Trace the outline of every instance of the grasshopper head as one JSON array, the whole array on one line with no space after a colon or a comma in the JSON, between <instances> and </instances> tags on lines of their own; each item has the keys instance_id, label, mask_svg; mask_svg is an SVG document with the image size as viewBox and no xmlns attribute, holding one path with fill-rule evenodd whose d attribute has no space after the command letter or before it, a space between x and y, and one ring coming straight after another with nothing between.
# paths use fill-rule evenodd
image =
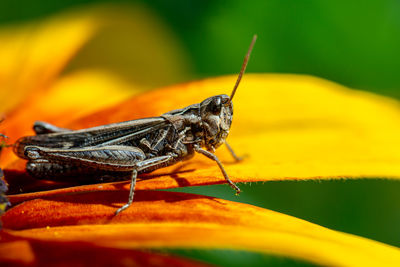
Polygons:
<instances>
[{"instance_id":1,"label":"grasshopper head","mask_svg":"<svg viewBox=\"0 0 400 267\"><path fill-rule=\"evenodd\" d=\"M228 95L218 95L206 99L200 103L200 113L202 121L202 125L204 136L204 144L207 150L212 151L219 146L224 143L229 133L232 121L233 109L232 103Z\"/></svg>"}]
</instances>

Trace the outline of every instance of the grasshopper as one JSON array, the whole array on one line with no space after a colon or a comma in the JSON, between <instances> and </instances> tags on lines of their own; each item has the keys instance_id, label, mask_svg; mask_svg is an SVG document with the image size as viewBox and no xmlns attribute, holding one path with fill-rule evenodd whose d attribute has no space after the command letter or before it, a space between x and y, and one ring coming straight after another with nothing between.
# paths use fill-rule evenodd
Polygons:
<instances>
[{"instance_id":1,"label":"grasshopper","mask_svg":"<svg viewBox=\"0 0 400 267\"><path fill-rule=\"evenodd\" d=\"M134 120L78 130L60 128L45 122L38 121L34 123L35 136L28 136L20 138L14 145L14 152L21 158L28 160L26 167L28 173L37 178L58 179L77 176L88 177L102 181L108 177L130 179L130 189L128 202L116 211L116 215L130 206L133 200L136 181L138 173L148 172L189 159L196 153L200 153L217 163L227 183L239 194L241 189L231 181L221 162L214 153L216 149L224 143L236 161L240 160L226 141L232 123L233 109L232 100L244 73L257 36L255 34L246 55L236 82L230 96L223 94L210 97L200 103L168 112L158 117L154 117Z\"/></svg>"}]
</instances>

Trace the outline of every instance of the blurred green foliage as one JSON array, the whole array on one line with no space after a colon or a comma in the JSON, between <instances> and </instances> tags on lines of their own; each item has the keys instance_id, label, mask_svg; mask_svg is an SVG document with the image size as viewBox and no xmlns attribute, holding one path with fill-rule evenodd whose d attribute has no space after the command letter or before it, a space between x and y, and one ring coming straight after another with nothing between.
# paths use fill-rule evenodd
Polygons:
<instances>
[{"instance_id":1,"label":"blurred green foliage","mask_svg":"<svg viewBox=\"0 0 400 267\"><path fill-rule=\"evenodd\" d=\"M400 230L398 226L400 222L400 214L397 209L400 202L400 184L398 180L360 179L356 180L292 181L278 181L262 183L255 183L239 184L243 192L237 197L228 185L207 186L171 189L171 191L185 192L211 196L246 203L273 210L296 217L333 229L365 237L395 246L400 247ZM269 266L310 266L308 263L298 262L294 265L292 261L285 261L278 257L262 257L256 254L240 252L236 255L228 256L224 266L245 266L247 261L259 266L263 263ZM205 260L210 260L209 257L219 263L221 259L212 253L205 251L202 255L206 256ZM182 255L199 256L199 252L190 251ZM230 260L233 256L235 265ZM240 254L244 257L236 257Z\"/></svg>"},{"instance_id":2,"label":"blurred green foliage","mask_svg":"<svg viewBox=\"0 0 400 267\"><path fill-rule=\"evenodd\" d=\"M186 77L190 79L236 73L240 68L244 54L254 32L259 35L247 72L275 72L308 74L322 77L355 88L400 98L400 0L332 1L305 0L209 1L180 1L179 0L122 1L123 2L138 2L149 7L173 30L191 59L196 77ZM210 195L252 204L295 216L330 228L370 238L400 247L400 214L397 207L400 202L400 185L399 181L379 180L342 180L317 182L271 182L263 184L242 185L243 193L238 199L226 185L184 189L184 191ZM39 0L35 1L22 0L18 1L0 1L0 24L16 23L39 18L70 8L92 3L117 2L90 0L53 1ZM265 256L244 252L222 252L218 254L202 251L181 252L185 255L224 265L231 265L233 257L238 266L243 263L256 264L288 265L293 267L294 261L266 260Z\"/></svg>"},{"instance_id":3,"label":"blurred green foliage","mask_svg":"<svg viewBox=\"0 0 400 267\"><path fill-rule=\"evenodd\" d=\"M260 36L249 67L249 72L268 72L301 73L314 75L332 80L354 88L372 91L400 98L400 0L330 1L311 0L301 1L294 0L220 1L180 1L176 0L166 1L159 0L143 1L118 1L122 2L139 2L154 10L175 32L187 48L198 77L204 77L230 73L237 73L240 68L242 57L254 32ZM9 23L38 18L69 8L91 3L118 2L101 0L39 1L19 0L21 1L0 1L0 23Z\"/></svg>"}]
</instances>

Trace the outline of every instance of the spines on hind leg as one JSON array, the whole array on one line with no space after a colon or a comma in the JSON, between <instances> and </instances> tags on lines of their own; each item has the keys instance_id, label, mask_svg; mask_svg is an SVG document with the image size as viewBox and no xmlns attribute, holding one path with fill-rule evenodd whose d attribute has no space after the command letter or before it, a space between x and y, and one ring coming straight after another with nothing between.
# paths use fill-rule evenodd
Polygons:
<instances>
[{"instance_id":1,"label":"spines on hind leg","mask_svg":"<svg viewBox=\"0 0 400 267\"><path fill-rule=\"evenodd\" d=\"M52 180L61 181L72 181L78 183L78 184L108 182L117 181L129 179L130 172L117 172L103 171L85 166L74 165L70 164L61 164L53 162L28 162L26 166L27 172L32 176L38 179Z\"/></svg>"},{"instance_id":2,"label":"spines on hind leg","mask_svg":"<svg viewBox=\"0 0 400 267\"><path fill-rule=\"evenodd\" d=\"M29 174L37 178L46 179L57 180L57 178L72 176L79 173L83 171L87 172L88 169L77 166L62 164L51 162L28 162L26 165L26 169Z\"/></svg>"}]
</instances>

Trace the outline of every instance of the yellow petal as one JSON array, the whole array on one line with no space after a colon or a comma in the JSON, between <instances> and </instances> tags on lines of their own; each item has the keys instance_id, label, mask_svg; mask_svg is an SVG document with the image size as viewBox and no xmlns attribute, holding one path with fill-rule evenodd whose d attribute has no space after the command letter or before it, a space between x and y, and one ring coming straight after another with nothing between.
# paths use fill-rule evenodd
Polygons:
<instances>
[{"instance_id":1,"label":"yellow petal","mask_svg":"<svg viewBox=\"0 0 400 267\"><path fill-rule=\"evenodd\" d=\"M174 248L178 247L191 248L228 248L270 253L298 258L319 264L333 266L398 266L400 262L400 249L363 238L331 230L287 215L245 204L215 198L196 195L171 192L137 191L134 204L119 215L114 215L116 208L126 202L128 189L122 195L120 189L108 190L99 185L97 192L82 192L78 194L64 193L44 198L26 201L8 211L3 217L4 231L12 236L39 240L68 242L75 241L95 243L96 245L120 248Z\"/></svg>"},{"instance_id":2,"label":"yellow petal","mask_svg":"<svg viewBox=\"0 0 400 267\"><path fill-rule=\"evenodd\" d=\"M178 42L178 38L171 29L168 28L166 23L162 21L148 9L138 4L132 5L123 4L113 5L99 5L89 10L96 15L96 19L101 26L99 31L79 52L72 60L67 67L66 72L75 71L81 69L96 69L105 70L117 74L124 79L145 88L152 88L172 84L186 80L192 76L191 67L187 58L183 45Z\"/></svg>"},{"instance_id":3,"label":"yellow petal","mask_svg":"<svg viewBox=\"0 0 400 267\"><path fill-rule=\"evenodd\" d=\"M216 153L223 162L228 173L235 182L296 179L308 179L377 177L400 178L400 103L395 100L374 94L350 89L328 81L309 76L285 75L246 74L234 100L233 124L227 140L239 155L249 155L244 161L233 165L233 160L225 147L219 148ZM159 115L165 112L199 102L210 96L223 93L229 94L236 78L232 76L204 80L181 85L173 86L141 95L112 108L103 110L95 116L90 116L70 125L76 128L82 128L112 122ZM138 182L138 187L143 189L166 188L187 185L198 185L224 182L217 165L200 154L181 165L161 169L148 175L153 178Z\"/></svg>"},{"instance_id":4,"label":"yellow petal","mask_svg":"<svg viewBox=\"0 0 400 267\"><path fill-rule=\"evenodd\" d=\"M75 18L67 17L50 18L48 21L31 23L23 26L12 26L0 29L0 86L3 88L0 92L0 98L2 102L0 109L1 112L8 111L27 97L36 89L38 93L46 88L59 73L70 59L93 35L96 29L96 25L92 18L79 16Z\"/></svg>"},{"instance_id":5,"label":"yellow petal","mask_svg":"<svg viewBox=\"0 0 400 267\"><path fill-rule=\"evenodd\" d=\"M182 49L172 33L151 11L138 5L123 5L102 5L63 13L41 21L0 28L0 85L1 113L8 112L18 104L34 95L39 95L46 91L58 74L68 65L67 71L72 72L88 68L93 69L111 71L145 87L152 87L176 82L188 77L190 71ZM97 88L93 88L94 94ZM70 62L73 56L74 60Z\"/></svg>"}]
</instances>

